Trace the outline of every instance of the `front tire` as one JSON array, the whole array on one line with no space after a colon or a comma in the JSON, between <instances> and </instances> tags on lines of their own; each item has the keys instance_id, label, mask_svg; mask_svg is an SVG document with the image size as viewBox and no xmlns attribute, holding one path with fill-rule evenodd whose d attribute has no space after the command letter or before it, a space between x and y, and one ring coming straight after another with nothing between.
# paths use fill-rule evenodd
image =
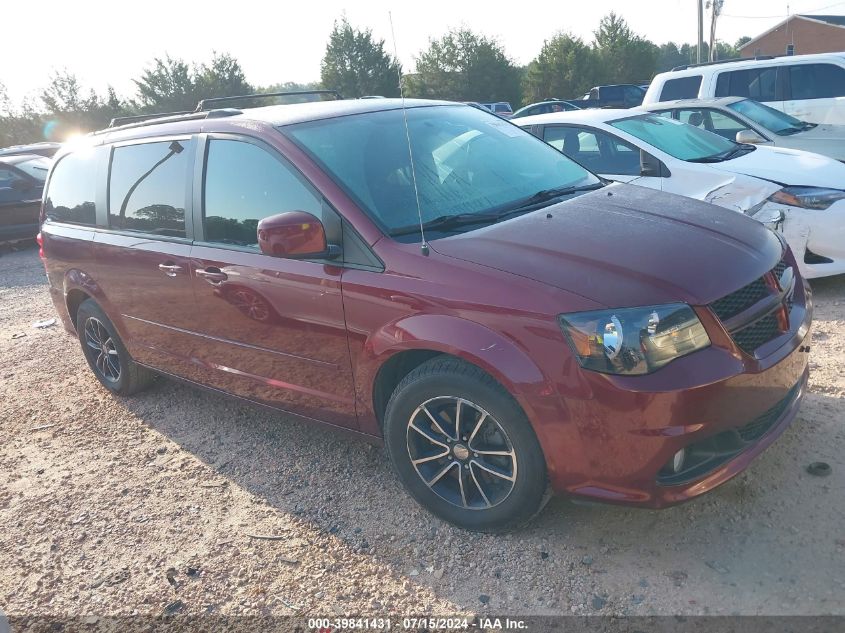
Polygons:
<instances>
[{"instance_id":1,"label":"front tire","mask_svg":"<svg viewBox=\"0 0 845 633\"><path fill-rule=\"evenodd\" d=\"M102 385L114 393L125 396L132 395L148 387L155 380L155 374L133 361L114 326L97 303L92 299L86 299L78 308L76 320L77 331L83 353L90 368Z\"/></svg>"},{"instance_id":2,"label":"front tire","mask_svg":"<svg viewBox=\"0 0 845 633\"><path fill-rule=\"evenodd\" d=\"M390 459L402 483L415 500L438 517L457 526L474 531L497 532L512 529L528 521L540 511L546 498L547 481L544 456L538 441L521 407L503 387L478 367L451 357L437 357L425 363L406 376L397 387L388 404L385 417L385 442Z\"/></svg>"}]
</instances>

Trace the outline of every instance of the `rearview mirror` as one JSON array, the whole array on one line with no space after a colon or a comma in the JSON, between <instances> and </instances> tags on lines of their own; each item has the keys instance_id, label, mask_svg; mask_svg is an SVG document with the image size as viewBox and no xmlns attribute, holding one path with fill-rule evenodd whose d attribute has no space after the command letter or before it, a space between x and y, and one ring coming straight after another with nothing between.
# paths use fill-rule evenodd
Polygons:
<instances>
[{"instance_id":1,"label":"rearview mirror","mask_svg":"<svg viewBox=\"0 0 845 633\"><path fill-rule=\"evenodd\" d=\"M332 259L340 254L340 246L327 244L324 227L320 220L312 214L302 211L289 211L262 219L257 226L258 245L263 254L278 257L297 259Z\"/></svg>"},{"instance_id":2,"label":"rearview mirror","mask_svg":"<svg viewBox=\"0 0 845 633\"><path fill-rule=\"evenodd\" d=\"M742 144L758 144L765 143L768 141L752 130L748 129L737 132L736 137L736 142Z\"/></svg>"}]
</instances>

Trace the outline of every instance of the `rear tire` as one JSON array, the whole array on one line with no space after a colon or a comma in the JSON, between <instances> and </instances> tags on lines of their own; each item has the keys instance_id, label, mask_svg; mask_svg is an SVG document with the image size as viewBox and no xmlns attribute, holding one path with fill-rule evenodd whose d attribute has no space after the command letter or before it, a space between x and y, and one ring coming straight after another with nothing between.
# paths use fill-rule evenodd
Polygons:
<instances>
[{"instance_id":1,"label":"rear tire","mask_svg":"<svg viewBox=\"0 0 845 633\"><path fill-rule=\"evenodd\" d=\"M484 532L498 532L513 529L527 522L539 512L548 498L545 461L540 445L522 408L502 386L480 368L455 358L442 356L430 360L407 375L396 388L387 406L385 418L385 442L389 457L401 481L413 498L429 511L444 520L465 529Z\"/></svg>"},{"instance_id":2,"label":"rear tire","mask_svg":"<svg viewBox=\"0 0 845 633\"><path fill-rule=\"evenodd\" d=\"M155 379L154 373L133 361L114 326L97 303L92 299L87 299L80 304L77 313L76 322L78 335L83 353L90 368L101 384L114 393L125 396L132 395L148 387Z\"/></svg>"}]
</instances>

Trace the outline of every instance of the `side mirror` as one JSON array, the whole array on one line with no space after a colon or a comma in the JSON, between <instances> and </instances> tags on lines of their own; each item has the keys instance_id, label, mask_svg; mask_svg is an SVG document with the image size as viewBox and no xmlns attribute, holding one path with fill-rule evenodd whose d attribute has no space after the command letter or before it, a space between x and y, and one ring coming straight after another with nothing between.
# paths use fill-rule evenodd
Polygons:
<instances>
[{"instance_id":1,"label":"side mirror","mask_svg":"<svg viewBox=\"0 0 845 633\"><path fill-rule=\"evenodd\" d=\"M31 189L31 185L28 181L21 178L17 178L11 181L10 186L13 190L21 192Z\"/></svg>"},{"instance_id":2,"label":"side mirror","mask_svg":"<svg viewBox=\"0 0 845 633\"><path fill-rule=\"evenodd\" d=\"M340 255L340 247L327 244L324 228L320 220L313 215L303 211L290 211L264 218L258 223L257 230L258 243L262 254L293 259L331 259Z\"/></svg>"},{"instance_id":3,"label":"side mirror","mask_svg":"<svg viewBox=\"0 0 845 633\"><path fill-rule=\"evenodd\" d=\"M659 160L659 159L642 150L640 152L640 177L667 177L670 175L665 165Z\"/></svg>"},{"instance_id":4,"label":"side mirror","mask_svg":"<svg viewBox=\"0 0 845 633\"><path fill-rule=\"evenodd\" d=\"M736 142L742 144L756 144L767 143L767 140L752 130L748 129L737 132L736 137Z\"/></svg>"}]
</instances>

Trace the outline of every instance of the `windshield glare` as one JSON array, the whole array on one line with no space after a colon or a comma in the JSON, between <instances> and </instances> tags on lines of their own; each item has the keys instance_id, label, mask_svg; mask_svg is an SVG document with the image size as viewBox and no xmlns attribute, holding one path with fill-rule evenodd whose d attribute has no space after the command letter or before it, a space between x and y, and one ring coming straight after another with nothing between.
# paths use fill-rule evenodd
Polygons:
<instances>
[{"instance_id":1,"label":"windshield glare","mask_svg":"<svg viewBox=\"0 0 845 633\"><path fill-rule=\"evenodd\" d=\"M685 161L698 160L730 151L735 148L737 144L715 134L681 122L656 115L650 114L614 121L610 125L631 135L676 158Z\"/></svg>"},{"instance_id":2,"label":"windshield glare","mask_svg":"<svg viewBox=\"0 0 845 633\"><path fill-rule=\"evenodd\" d=\"M360 114L287 126L282 129L318 162L388 234L420 224L407 144L410 139L422 222L453 215L484 213L529 197L539 191L561 187L599 184L598 178L542 141L501 118L469 106L429 106L407 108L408 133L407 137L401 109ZM419 231L402 239L419 238Z\"/></svg>"},{"instance_id":3,"label":"windshield glare","mask_svg":"<svg viewBox=\"0 0 845 633\"><path fill-rule=\"evenodd\" d=\"M29 175L42 182L46 180L50 167L51 161L45 158L34 158L34 159L23 161L16 164L15 166Z\"/></svg>"},{"instance_id":4,"label":"windshield glare","mask_svg":"<svg viewBox=\"0 0 845 633\"><path fill-rule=\"evenodd\" d=\"M791 132L804 129L804 123L800 120L775 109L755 101L751 100L743 100L728 105L728 108L735 111L753 121L763 127L774 132L779 135L785 135Z\"/></svg>"}]
</instances>

